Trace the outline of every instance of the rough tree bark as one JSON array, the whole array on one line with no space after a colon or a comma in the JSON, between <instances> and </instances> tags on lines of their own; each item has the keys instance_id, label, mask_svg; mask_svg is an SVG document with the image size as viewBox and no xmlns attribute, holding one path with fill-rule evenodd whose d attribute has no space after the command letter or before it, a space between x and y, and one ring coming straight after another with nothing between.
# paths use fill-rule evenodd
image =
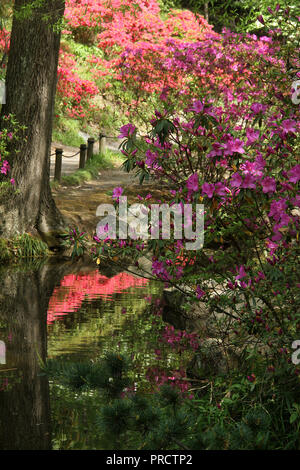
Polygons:
<instances>
[{"instance_id":1,"label":"rough tree bark","mask_svg":"<svg viewBox=\"0 0 300 470\"><path fill-rule=\"evenodd\" d=\"M10 150L10 161L12 168L11 176L15 179L18 192L7 202L0 207L0 236L10 237L36 228L50 247L58 245L59 235L64 225L63 219L55 204L52 196L49 182L52 123L57 77L57 71L60 40L60 33L56 27L64 12L65 0L45 0L41 6L33 6L31 14L24 17L18 15L22 8L34 4L35 0L15 0L14 15L6 79L6 104L2 108L2 115L13 114L19 123L26 126L27 141L21 141Z\"/></svg>"}]
</instances>

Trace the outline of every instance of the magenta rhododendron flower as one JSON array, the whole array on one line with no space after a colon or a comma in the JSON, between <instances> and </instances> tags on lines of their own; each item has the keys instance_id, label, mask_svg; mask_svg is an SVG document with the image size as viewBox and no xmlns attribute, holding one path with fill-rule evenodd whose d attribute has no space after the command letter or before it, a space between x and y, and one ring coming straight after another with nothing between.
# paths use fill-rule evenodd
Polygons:
<instances>
[{"instance_id":1,"label":"magenta rhododendron flower","mask_svg":"<svg viewBox=\"0 0 300 470\"><path fill-rule=\"evenodd\" d=\"M242 170L244 175L249 175L258 177L262 177L263 175L264 161L262 162L261 160L257 159L253 162L247 161L241 165L240 164L240 169Z\"/></svg>"},{"instance_id":2,"label":"magenta rhododendron flower","mask_svg":"<svg viewBox=\"0 0 300 470\"><path fill-rule=\"evenodd\" d=\"M263 189L263 193L275 192L276 190L276 182L275 178L269 177L267 177L260 181Z\"/></svg>"},{"instance_id":3,"label":"magenta rhododendron flower","mask_svg":"<svg viewBox=\"0 0 300 470\"><path fill-rule=\"evenodd\" d=\"M205 297L205 291L203 291L199 285L198 285L196 289L196 295L198 299L201 299L204 295Z\"/></svg>"},{"instance_id":4,"label":"magenta rhododendron flower","mask_svg":"<svg viewBox=\"0 0 300 470\"><path fill-rule=\"evenodd\" d=\"M274 220L279 221L284 214L285 214L286 206L286 199L284 198L282 198L277 201L273 200L271 203L270 208L270 210L268 214L269 217L273 217Z\"/></svg>"},{"instance_id":5,"label":"magenta rhododendron flower","mask_svg":"<svg viewBox=\"0 0 300 470\"><path fill-rule=\"evenodd\" d=\"M300 194L297 194L294 199L293 197L290 201L294 206L299 207L300 207Z\"/></svg>"},{"instance_id":6,"label":"magenta rhododendron flower","mask_svg":"<svg viewBox=\"0 0 300 470\"><path fill-rule=\"evenodd\" d=\"M117 137L122 138L127 138L132 136L136 130L136 128L135 126L131 124L127 124L127 125L122 126L120 130L120 135Z\"/></svg>"},{"instance_id":7,"label":"magenta rhododendron flower","mask_svg":"<svg viewBox=\"0 0 300 470\"><path fill-rule=\"evenodd\" d=\"M209 197L207 198L212 198L213 196L214 191L215 187L214 184L208 183L204 183L202 186L202 194L205 195L205 194Z\"/></svg>"},{"instance_id":8,"label":"magenta rhododendron flower","mask_svg":"<svg viewBox=\"0 0 300 470\"><path fill-rule=\"evenodd\" d=\"M199 100L195 101L194 102L192 108L193 111L198 114L202 112L204 108L204 107L203 103Z\"/></svg>"},{"instance_id":9,"label":"magenta rhododendron flower","mask_svg":"<svg viewBox=\"0 0 300 470\"><path fill-rule=\"evenodd\" d=\"M146 157L145 164L150 168L152 167L155 162L157 158L157 155L149 150L147 150L146 153Z\"/></svg>"},{"instance_id":10,"label":"magenta rhododendron flower","mask_svg":"<svg viewBox=\"0 0 300 470\"><path fill-rule=\"evenodd\" d=\"M253 103L250 108L253 113L256 114L262 113L266 111L267 107L267 105L264 105L260 103Z\"/></svg>"},{"instance_id":11,"label":"magenta rhododendron flower","mask_svg":"<svg viewBox=\"0 0 300 470\"><path fill-rule=\"evenodd\" d=\"M238 274L235 279L238 280L243 278L248 275L247 274L245 270L245 268L243 265L239 267L237 271L238 271Z\"/></svg>"},{"instance_id":12,"label":"magenta rhododendron flower","mask_svg":"<svg viewBox=\"0 0 300 470\"><path fill-rule=\"evenodd\" d=\"M245 151L243 147L244 146L244 142L243 142L239 139L231 139L226 145L225 143L224 155L231 155L234 153L238 153L242 154L246 152Z\"/></svg>"},{"instance_id":13,"label":"magenta rhododendron flower","mask_svg":"<svg viewBox=\"0 0 300 470\"><path fill-rule=\"evenodd\" d=\"M220 196L225 196L228 192L229 191L227 187L221 182L217 182L215 186L215 193Z\"/></svg>"},{"instance_id":14,"label":"magenta rhododendron flower","mask_svg":"<svg viewBox=\"0 0 300 470\"><path fill-rule=\"evenodd\" d=\"M122 187L117 187L115 188L114 188L112 197L115 199L119 197L123 194L123 190L124 191Z\"/></svg>"},{"instance_id":15,"label":"magenta rhododendron flower","mask_svg":"<svg viewBox=\"0 0 300 470\"><path fill-rule=\"evenodd\" d=\"M288 172L289 178L289 182L295 183L296 184L300 179L300 164L299 164L294 167Z\"/></svg>"},{"instance_id":16,"label":"magenta rhododendron flower","mask_svg":"<svg viewBox=\"0 0 300 470\"><path fill-rule=\"evenodd\" d=\"M155 276L156 275L160 276L161 274L165 274L166 270L163 262L155 261L152 264L152 272Z\"/></svg>"},{"instance_id":17,"label":"magenta rhododendron flower","mask_svg":"<svg viewBox=\"0 0 300 470\"><path fill-rule=\"evenodd\" d=\"M159 98L161 99L159 100L166 101L167 99L170 88L169 85L168 87L165 87L163 88Z\"/></svg>"},{"instance_id":18,"label":"magenta rhododendron flower","mask_svg":"<svg viewBox=\"0 0 300 470\"><path fill-rule=\"evenodd\" d=\"M8 161L6 160L4 160L0 171L2 174L7 175L10 171L10 166Z\"/></svg>"},{"instance_id":19,"label":"magenta rhododendron flower","mask_svg":"<svg viewBox=\"0 0 300 470\"><path fill-rule=\"evenodd\" d=\"M246 137L247 135L248 140L246 144L248 146L254 143L259 138L260 132L251 128L247 128L246 133Z\"/></svg>"},{"instance_id":20,"label":"magenta rhododendron flower","mask_svg":"<svg viewBox=\"0 0 300 470\"><path fill-rule=\"evenodd\" d=\"M289 133L290 132L295 133L296 131L296 121L289 119L285 120L283 120L280 127L282 128L285 133Z\"/></svg>"},{"instance_id":21,"label":"magenta rhododendron flower","mask_svg":"<svg viewBox=\"0 0 300 470\"><path fill-rule=\"evenodd\" d=\"M209 158L216 156L222 156L223 154L224 149L224 145L218 142L214 142L212 145L212 149L213 148L207 155L208 159Z\"/></svg>"},{"instance_id":22,"label":"magenta rhododendron flower","mask_svg":"<svg viewBox=\"0 0 300 470\"><path fill-rule=\"evenodd\" d=\"M242 176L238 173L237 172L233 174L230 181L231 186L237 188L241 187L243 180Z\"/></svg>"},{"instance_id":23,"label":"magenta rhododendron flower","mask_svg":"<svg viewBox=\"0 0 300 470\"><path fill-rule=\"evenodd\" d=\"M242 184L241 187L241 188L246 189L254 189L256 188L256 184L255 182L256 180L254 176L250 174L246 174Z\"/></svg>"},{"instance_id":24,"label":"magenta rhododendron flower","mask_svg":"<svg viewBox=\"0 0 300 470\"><path fill-rule=\"evenodd\" d=\"M257 19L261 24L265 25L265 23L264 19L262 15L259 15L257 18Z\"/></svg>"},{"instance_id":25,"label":"magenta rhododendron flower","mask_svg":"<svg viewBox=\"0 0 300 470\"><path fill-rule=\"evenodd\" d=\"M189 191L197 192L199 189L199 178L197 173L195 173L189 177L186 184Z\"/></svg>"}]
</instances>

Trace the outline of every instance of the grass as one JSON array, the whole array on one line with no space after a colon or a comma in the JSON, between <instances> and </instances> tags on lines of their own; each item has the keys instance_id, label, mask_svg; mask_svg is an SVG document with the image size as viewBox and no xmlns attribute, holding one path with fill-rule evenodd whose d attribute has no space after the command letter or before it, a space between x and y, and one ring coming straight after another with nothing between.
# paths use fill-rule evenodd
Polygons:
<instances>
[{"instance_id":1,"label":"grass","mask_svg":"<svg viewBox=\"0 0 300 470\"><path fill-rule=\"evenodd\" d=\"M61 183L54 181L51 182L51 187L54 188L58 187L59 185L70 186L78 186L87 181L89 181L98 177L99 170L104 169L113 169L122 164L124 160L121 155L117 154L112 151L108 150L103 154L98 154L93 156L87 163L84 169L80 169L69 175L62 176Z\"/></svg>"},{"instance_id":2,"label":"grass","mask_svg":"<svg viewBox=\"0 0 300 470\"><path fill-rule=\"evenodd\" d=\"M80 121L74 119L61 117L54 120L54 128L52 136L52 140L55 142L58 142L64 145L74 147L80 147L81 144L85 144L87 142L78 134L81 129L81 125Z\"/></svg>"},{"instance_id":3,"label":"grass","mask_svg":"<svg viewBox=\"0 0 300 470\"><path fill-rule=\"evenodd\" d=\"M27 260L39 258L43 258L49 254L48 248L46 244L40 240L33 237L32 235L26 233L19 236L9 239L0 238L0 264L8 261L17 260Z\"/></svg>"}]
</instances>

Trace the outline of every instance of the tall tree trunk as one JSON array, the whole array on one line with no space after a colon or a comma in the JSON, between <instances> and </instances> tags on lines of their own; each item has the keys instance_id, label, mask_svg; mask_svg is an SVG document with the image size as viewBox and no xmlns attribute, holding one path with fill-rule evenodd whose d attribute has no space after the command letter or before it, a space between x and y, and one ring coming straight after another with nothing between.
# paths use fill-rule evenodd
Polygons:
<instances>
[{"instance_id":1,"label":"tall tree trunk","mask_svg":"<svg viewBox=\"0 0 300 470\"><path fill-rule=\"evenodd\" d=\"M56 238L63 227L63 218L56 207L52 196L49 182L52 123L57 77L57 72L60 38L60 34L56 27L59 21L63 17L65 4L65 0L45 0L40 7L32 7L31 13L22 17L19 13L22 8L35 3L31 0L15 0L14 15L6 79L6 104L2 108L2 115L13 114L18 122L26 127L27 140L14 145L10 150L10 161L12 168L11 176L15 179L18 192L7 202L0 207L0 236L9 237L19 233L23 233L35 227L49 244L55 246L57 242Z\"/></svg>"},{"instance_id":2,"label":"tall tree trunk","mask_svg":"<svg viewBox=\"0 0 300 470\"><path fill-rule=\"evenodd\" d=\"M206 21L209 22L209 2L205 2L204 5L204 13Z\"/></svg>"}]
</instances>

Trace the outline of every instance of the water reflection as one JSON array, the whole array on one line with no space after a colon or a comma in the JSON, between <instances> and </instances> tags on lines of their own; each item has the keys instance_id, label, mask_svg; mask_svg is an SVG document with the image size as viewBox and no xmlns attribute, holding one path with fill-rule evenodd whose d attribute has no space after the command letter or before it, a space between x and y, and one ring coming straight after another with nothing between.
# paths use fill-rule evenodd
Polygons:
<instances>
[{"instance_id":1,"label":"water reflection","mask_svg":"<svg viewBox=\"0 0 300 470\"><path fill-rule=\"evenodd\" d=\"M145 298L153 289L146 280L124 273L118 273L111 277L100 273L92 267L68 263L48 263L35 268L28 266L9 268L0 268L1 287L0 302L0 450L36 450L51 449L52 444L49 382L40 370L40 360L45 361L48 356L77 356L76 359L83 360L87 357L97 357L109 348L117 348L121 340L125 350L132 351L135 346L135 330L139 328L139 316L144 310L146 303ZM51 423L54 428L56 423Z\"/></svg>"},{"instance_id":2,"label":"water reflection","mask_svg":"<svg viewBox=\"0 0 300 470\"><path fill-rule=\"evenodd\" d=\"M143 287L149 282L145 279L136 277L126 273L120 273L111 278L101 275L98 270L87 273L66 275L60 283L60 286L55 288L49 303L47 318L48 325L52 323L60 316L66 315L80 308L84 299L91 301L97 299L101 298L106 301L113 300L113 295L121 292L132 287Z\"/></svg>"},{"instance_id":3,"label":"water reflection","mask_svg":"<svg viewBox=\"0 0 300 470\"><path fill-rule=\"evenodd\" d=\"M45 361L47 346L47 336L46 321L47 301L43 279L48 280L48 271L44 268L39 272L19 271L15 269L1 270L0 321L0 335L6 344L6 364L0 366L0 448L10 450L42 450L51 448L50 415L49 387L47 379L39 374L39 368L38 357Z\"/></svg>"}]
</instances>

